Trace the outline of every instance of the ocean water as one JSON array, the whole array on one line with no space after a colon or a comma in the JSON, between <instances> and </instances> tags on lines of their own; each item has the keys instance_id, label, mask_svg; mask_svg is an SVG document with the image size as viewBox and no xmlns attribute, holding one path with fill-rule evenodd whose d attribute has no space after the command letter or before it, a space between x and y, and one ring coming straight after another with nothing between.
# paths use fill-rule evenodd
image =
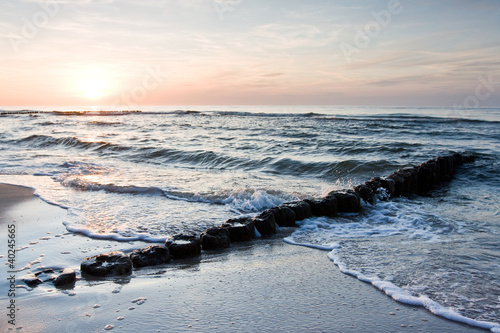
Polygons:
<instances>
[{"instance_id":1,"label":"ocean water","mask_svg":"<svg viewBox=\"0 0 500 333\"><path fill-rule=\"evenodd\" d=\"M68 215L64 223L68 230L92 237L121 241L140 240L158 243L179 232L200 232L229 218L245 215L252 216L263 210L291 200L322 196L332 190L350 188L375 176L385 176L402 167L415 165L448 152L469 152L478 155L476 162L462 166L453 181L426 195L365 204L362 213L344 215L334 219L313 218L302 221L285 241L329 250L328 255L341 270L375 286L399 301L424 306L438 315L500 332L500 109L488 108L457 110L446 108L296 106L173 107L145 107L138 112L82 112L84 108L28 108L38 113L11 113L7 107L0 110L0 182L31 186L44 201L67 208Z\"/></svg>"}]
</instances>

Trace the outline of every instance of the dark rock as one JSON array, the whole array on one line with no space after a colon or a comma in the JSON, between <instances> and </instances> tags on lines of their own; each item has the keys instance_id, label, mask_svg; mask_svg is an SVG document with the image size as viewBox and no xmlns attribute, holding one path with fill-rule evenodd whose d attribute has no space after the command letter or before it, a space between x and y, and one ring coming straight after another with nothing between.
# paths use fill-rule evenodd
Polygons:
<instances>
[{"instance_id":1,"label":"dark rock","mask_svg":"<svg viewBox=\"0 0 500 333\"><path fill-rule=\"evenodd\" d=\"M403 193L403 189L402 191L404 179L397 171L389 175L387 178L392 180L394 183L394 190L392 194L395 197L401 196Z\"/></svg>"},{"instance_id":2,"label":"dark rock","mask_svg":"<svg viewBox=\"0 0 500 333\"><path fill-rule=\"evenodd\" d=\"M381 178L379 177L378 177L371 179L371 180L364 183L364 185L368 186L371 190L374 193L378 192L377 191L381 186Z\"/></svg>"},{"instance_id":3,"label":"dark rock","mask_svg":"<svg viewBox=\"0 0 500 333\"><path fill-rule=\"evenodd\" d=\"M204 250L224 248L228 248L230 245L230 234L227 228L215 227L217 228L212 228L208 229L200 235L201 245Z\"/></svg>"},{"instance_id":4,"label":"dark rock","mask_svg":"<svg viewBox=\"0 0 500 333\"><path fill-rule=\"evenodd\" d=\"M389 195L393 195L395 191L395 183L393 179L387 178L381 178L380 182L381 186L382 187L386 190Z\"/></svg>"},{"instance_id":5,"label":"dark rock","mask_svg":"<svg viewBox=\"0 0 500 333\"><path fill-rule=\"evenodd\" d=\"M142 249L134 250L130 255L132 262L134 267L141 267L159 265L167 263L170 261L170 252L168 248L164 246L157 245L153 245Z\"/></svg>"},{"instance_id":6,"label":"dark rock","mask_svg":"<svg viewBox=\"0 0 500 333\"><path fill-rule=\"evenodd\" d=\"M76 280L76 274L74 270L70 268L65 268L59 276L57 276L53 282L54 285L58 287L61 286L68 285L74 283Z\"/></svg>"},{"instance_id":7,"label":"dark rock","mask_svg":"<svg viewBox=\"0 0 500 333\"><path fill-rule=\"evenodd\" d=\"M451 176L455 176L454 175L458 169L459 165L457 160L454 155L450 155L449 158L450 162L449 162L451 166Z\"/></svg>"},{"instance_id":8,"label":"dark rock","mask_svg":"<svg viewBox=\"0 0 500 333\"><path fill-rule=\"evenodd\" d=\"M440 169L439 164L435 159L427 162L426 163L431 169L433 171L432 176L432 180L431 178L432 183L432 187L433 187L440 184Z\"/></svg>"},{"instance_id":9,"label":"dark rock","mask_svg":"<svg viewBox=\"0 0 500 333\"><path fill-rule=\"evenodd\" d=\"M394 179L392 179L388 177L377 177L370 180L372 190L375 194L375 192L379 193L381 188L385 189L385 192L390 196L394 196L396 192L395 182Z\"/></svg>"},{"instance_id":10,"label":"dark rock","mask_svg":"<svg viewBox=\"0 0 500 333\"><path fill-rule=\"evenodd\" d=\"M295 213L295 217L296 221L299 221L308 218L312 217L311 207L310 206L307 202L303 201L294 201L296 202L291 202L285 203L281 206L284 206L290 208Z\"/></svg>"},{"instance_id":11,"label":"dark rock","mask_svg":"<svg viewBox=\"0 0 500 333\"><path fill-rule=\"evenodd\" d=\"M290 208L286 206L280 206L279 208L282 214L283 224L282 226L287 227L295 227L296 225L296 215L294 211Z\"/></svg>"},{"instance_id":12,"label":"dark rock","mask_svg":"<svg viewBox=\"0 0 500 333\"><path fill-rule=\"evenodd\" d=\"M336 197L328 197L321 199L309 199L303 200L310 205L312 214L319 217L320 216L333 217L337 216L338 209L338 205Z\"/></svg>"},{"instance_id":13,"label":"dark rock","mask_svg":"<svg viewBox=\"0 0 500 333\"><path fill-rule=\"evenodd\" d=\"M449 155L447 156L438 157L436 160L439 165L440 169L440 173L439 173L441 182L442 181L450 181L453 177L453 176L456 172L458 165L462 162L462 158L456 157L454 156L456 155Z\"/></svg>"},{"instance_id":14,"label":"dark rock","mask_svg":"<svg viewBox=\"0 0 500 333\"><path fill-rule=\"evenodd\" d=\"M309 218L313 216L312 213L312 211L310 205L306 202L305 201L301 201L300 204L303 208L304 213L306 218Z\"/></svg>"},{"instance_id":15,"label":"dark rock","mask_svg":"<svg viewBox=\"0 0 500 333\"><path fill-rule=\"evenodd\" d=\"M462 155L458 153L454 153L453 156L455 160L456 165L459 166L463 165L464 163L464 159Z\"/></svg>"},{"instance_id":16,"label":"dark rock","mask_svg":"<svg viewBox=\"0 0 500 333\"><path fill-rule=\"evenodd\" d=\"M412 185L413 176L413 172L408 169L402 169L395 172L386 178L394 180L394 186L395 190L394 191L393 196L402 196L415 192L413 189L414 186L419 186L416 184Z\"/></svg>"},{"instance_id":17,"label":"dark rock","mask_svg":"<svg viewBox=\"0 0 500 333\"><path fill-rule=\"evenodd\" d=\"M424 164L421 165L417 167L418 173L419 183L418 192L419 194L423 194L427 192L432 188L433 184L432 177L433 179L432 173L433 173L432 169L428 166Z\"/></svg>"},{"instance_id":18,"label":"dark rock","mask_svg":"<svg viewBox=\"0 0 500 333\"><path fill-rule=\"evenodd\" d=\"M283 225L282 218L282 214L279 208L280 207L274 207L267 210L273 214L276 225L281 226Z\"/></svg>"},{"instance_id":19,"label":"dark rock","mask_svg":"<svg viewBox=\"0 0 500 333\"><path fill-rule=\"evenodd\" d=\"M414 183L414 173L413 168L407 168L409 169L404 168L406 169L401 169L398 173L402 176L403 180L402 193L402 195L408 195L416 192L416 187L418 187L418 183ZM415 170L415 174L418 178L418 176ZM417 179L416 177L415 180Z\"/></svg>"},{"instance_id":20,"label":"dark rock","mask_svg":"<svg viewBox=\"0 0 500 333\"><path fill-rule=\"evenodd\" d=\"M373 203L375 194L380 193L380 189L384 188L389 195L396 196L408 195L413 193L424 194L443 181L450 181L460 165L474 161L475 156L467 154L454 153L454 154L442 156L430 160L415 167L401 169L386 177L381 178L379 177L374 178L362 185L358 185L352 189L366 202Z\"/></svg>"},{"instance_id":21,"label":"dark rock","mask_svg":"<svg viewBox=\"0 0 500 333\"><path fill-rule=\"evenodd\" d=\"M321 204L319 199L305 199L304 202L306 202L311 208L311 212L313 216L324 216L324 212Z\"/></svg>"},{"instance_id":22,"label":"dark rock","mask_svg":"<svg viewBox=\"0 0 500 333\"><path fill-rule=\"evenodd\" d=\"M276 224L281 227L293 227L295 226L296 216L294 211L290 208L284 205L282 205L282 206L269 209L273 214L275 219Z\"/></svg>"},{"instance_id":23,"label":"dark rock","mask_svg":"<svg viewBox=\"0 0 500 333\"><path fill-rule=\"evenodd\" d=\"M361 208L359 195L352 191L335 191L329 193L327 197L335 197L337 201L338 211L340 213L345 213L358 212Z\"/></svg>"},{"instance_id":24,"label":"dark rock","mask_svg":"<svg viewBox=\"0 0 500 333\"><path fill-rule=\"evenodd\" d=\"M453 172L452 169L453 169L452 162L453 158L450 156L443 156L435 159L435 160L439 166L439 177L441 181L447 181L451 180Z\"/></svg>"},{"instance_id":25,"label":"dark rock","mask_svg":"<svg viewBox=\"0 0 500 333\"><path fill-rule=\"evenodd\" d=\"M475 161L476 160L476 156L475 156L471 154L461 154L463 162L464 163L471 163Z\"/></svg>"},{"instance_id":26,"label":"dark rock","mask_svg":"<svg viewBox=\"0 0 500 333\"><path fill-rule=\"evenodd\" d=\"M381 192L381 189L384 189L386 194L390 196L390 195L394 195L395 191L395 181L390 178L386 178L377 177L373 178L364 184L365 186L369 187L372 193L371 197L372 199L376 193L378 197ZM358 192L355 194L359 196Z\"/></svg>"},{"instance_id":27,"label":"dark rock","mask_svg":"<svg viewBox=\"0 0 500 333\"><path fill-rule=\"evenodd\" d=\"M336 217L338 214L338 202L336 198L334 197L327 197L320 200L322 201L325 208L326 214L325 216L330 217Z\"/></svg>"},{"instance_id":28,"label":"dark rock","mask_svg":"<svg viewBox=\"0 0 500 333\"><path fill-rule=\"evenodd\" d=\"M119 275L125 275L130 273L132 269L132 261L128 256L121 252L117 251L105 254L101 254L96 256L85 258L81 265L81 271L92 275L101 276L105 276L114 274Z\"/></svg>"},{"instance_id":29,"label":"dark rock","mask_svg":"<svg viewBox=\"0 0 500 333\"><path fill-rule=\"evenodd\" d=\"M254 217L253 221L257 230L263 238L264 237L269 237L275 234L277 230L274 215L271 211L267 210Z\"/></svg>"},{"instance_id":30,"label":"dark rock","mask_svg":"<svg viewBox=\"0 0 500 333\"><path fill-rule=\"evenodd\" d=\"M194 235L190 235L178 234L169 239L167 239L165 244L169 251L171 256L175 258L180 258L195 257L201 254L201 245L199 237Z\"/></svg>"},{"instance_id":31,"label":"dark rock","mask_svg":"<svg viewBox=\"0 0 500 333\"><path fill-rule=\"evenodd\" d=\"M353 188L354 192L358 194L364 201L368 203L373 204L373 197L374 193L372 189L369 185L363 184L364 185L359 185Z\"/></svg>"},{"instance_id":32,"label":"dark rock","mask_svg":"<svg viewBox=\"0 0 500 333\"><path fill-rule=\"evenodd\" d=\"M55 279L57 276L54 270L50 268L46 269L43 270L43 271L35 273L35 276L43 282L51 281Z\"/></svg>"},{"instance_id":33,"label":"dark rock","mask_svg":"<svg viewBox=\"0 0 500 333\"><path fill-rule=\"evenodd\" d=\"M381 180L382 182L382 178L380 177L376 177L371 179L367 182L365 182L365 185L369 187L374 192L375 192L379 189L378 188L382 187Z\"/></svg>"},{"instance_id":34,"label":"dark rock","mask_svg":"<svg viewBox=\"0 0 500 333\"><path fill-rule=\"evenodd\" d=\"M229 231L230 242L234 242L247 241L251 240L255 238L255 227L253 219L249 217L243 217L241 218L229 219L220 226Z\"/></svg>"},{"instance_id":35,"label":"dark rock","mask_svg":"<svg viewBox=\"0 0 500 333\"><path fill-rule=\"evenodd\" d=\"M419 189L419 183L418 174L418 170L415 168L406 169L406 170L410 175L410 192L413 193L418 193Z\"/></svg>"},{"instance_id":36,"label":"dark rock","mask_svg":"<svg viewBox=\"0 0 500 333\"><path fill-rule=\"evenodd\" d=\"M43 283L44 282L35 275L36 274L27 274L21 278L25 284L26 283L28 286L32 287L36 286L39 284Z\"/></svg>"},{"instance_id":37,"label":"dark rock","mask_svg":"<svg viewBox=\"0 0 500 333\"><path fill-rule=\"evenodd\" d=\"M440 178L438 173L439 171L438 165L435 160L431 160L418 166L417 168L418 180L419 180L418 191L419 194L424 194L431 190L435 186L439 183Z\"/></svg>"}]
</instances>

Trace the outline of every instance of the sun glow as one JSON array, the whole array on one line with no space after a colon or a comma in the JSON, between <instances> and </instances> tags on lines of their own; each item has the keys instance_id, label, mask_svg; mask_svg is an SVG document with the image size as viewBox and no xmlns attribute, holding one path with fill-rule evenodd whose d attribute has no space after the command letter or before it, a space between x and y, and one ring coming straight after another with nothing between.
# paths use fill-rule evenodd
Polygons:
<instances>
[{"instance_id":1,"label":"sun glow","mask_svg":"<svg viewBox=\"0 0 500 333\"><path fill-rule=\"evenodd\" d=\"M73 75L75 79L75 84L74 88L76 93L82 98L89 100L97 100L108 96L113 93L115 82L115 78L114 73L104 66L100 65L88 66L90 67L82 66L76 69Z\"/></svg>"},{"instance_id":2,"label":"sun glow","mask_svg":"<svg viewBox=\"0 0 500 333\"><path fill-rule=\"evenodd\" d=\"M85 96L92 99L96 99L103 96L106 92L108 85L102 79L94 78L88 78L82 81L81 82L81 90Z\"/></svg>"}]
</instances>

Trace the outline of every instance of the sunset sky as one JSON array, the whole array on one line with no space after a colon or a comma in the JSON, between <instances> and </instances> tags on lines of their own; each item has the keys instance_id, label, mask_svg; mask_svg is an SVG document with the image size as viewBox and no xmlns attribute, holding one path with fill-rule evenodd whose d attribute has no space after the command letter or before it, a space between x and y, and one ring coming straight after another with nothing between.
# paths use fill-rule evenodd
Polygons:
<instances>
[{"instance_id":1,"label":"sunset sky","mask_svg":"<svg viewBox=\"0 0 500 333\"><path fill-rule=\"evenodd\" d=\"M192 105L293 104L449 106L457 104L500 106L500 1L448 0L353 1L343 0L91 0L1 0L0 8L0 106L53 105Z\"/></svg>"}]
</instances>

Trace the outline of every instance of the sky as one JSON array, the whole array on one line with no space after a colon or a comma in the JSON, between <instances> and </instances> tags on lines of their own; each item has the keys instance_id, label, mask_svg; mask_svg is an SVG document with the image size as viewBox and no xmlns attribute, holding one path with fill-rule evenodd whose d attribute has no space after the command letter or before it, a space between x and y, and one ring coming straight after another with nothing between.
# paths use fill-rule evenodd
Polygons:
<instances>
[{"instance_id":1,"label":"sky","mask_svg":"<svg viewBox=\"0 0 500 333\"><path fill-rule=\"evenodd\" d=\"M500 1L496 0L382 0L302 0L1 0L0 5L0 106L100 105L123 106L148 105L314 105L481 106L500 106Z\"/></svg>"}]
</instances>

